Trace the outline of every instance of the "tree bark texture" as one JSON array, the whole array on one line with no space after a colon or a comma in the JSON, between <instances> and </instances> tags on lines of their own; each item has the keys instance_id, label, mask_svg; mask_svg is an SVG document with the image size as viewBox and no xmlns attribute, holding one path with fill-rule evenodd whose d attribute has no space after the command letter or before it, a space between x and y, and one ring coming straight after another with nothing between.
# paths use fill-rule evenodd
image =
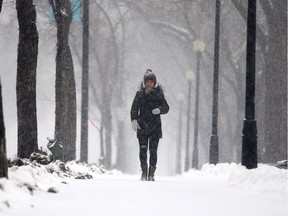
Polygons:
<instances>
[{"instance_id":1,"label":"tree bark texture","mask_svg":"<svg viewBox=\"0 0 288 216\"><path fill-rule=\"evenodd\" d=\"M272 9L267 12L267 19L269 28L268 31L268 48L265 55L265 63L266 67L265 74L265 84L266 88L265 101L265 153L263 158L265 162L274 163L280 160L287 159L287 0L273 0L273 11Z\"/></svg>"},{"instance_id":2,"label":"tree bark texture","mask_svg":"<svg viewBox=\"0 0 288 216\"><path fill-rule=\"evenodd\" d=\"M56 103L55 114L55 137L62 142L63 146L64 159L65 161L76 160L76 91L74 73L73 61L69 45L68 36L69 38L69 31L72 20L72 13L70 0L63 0L55 1L55 5L52 0L49 0L51 6L54 13L55 18L57 27L57 43L56 66L56 84L55 86L56 90L55 99Z\"/></svg>"},{"instance_id":3,"label":"tree bark texture","mask_svg":"<svg viewBox=\"0 0 288 216\"><path fill-rule=\"evenodd\" d=\"M105 110L103 114L104 114L104 119L105 137L105 147L106 151L105 153L106 165L107 169L111 169L112 167L112 119L110 99L108 98L111 97L107 95L104 99L104 106ZM109 94L108 91L107 93Z\"/></svg>"},{"instance_id":4,"label":"tree bark texture","mask_svg":"<svg viewBox=\"0 0 288 216\"><path fill-rule=\"evenodd\" d=\"M0 0L0 13L2 10L2 6L3 0Z\"/></svg>"},{"instance_id":5,"label":"tree bark texture","mask_svg":"<svg viewBox=\"0 0 288 216\"><path fill-rule=\"evenodd\" d=\"M123 172L125 172L127 169L127 149L125 141L125 129L124 125L125 125L124 121L120 120L118 120L117 123L118 131L117 140L117 144L116 161L116 168Z\"/></svg>"},{"instance_id":6,"label":"tree bark texture","mask_svg":"<svg viewBox=\"0 0 288 216\"><path fill-rule=\"evenodd\" d=\"M6 145L5 128L3 114L3 109L2 96L2 92L1 79L0 82L0 178L4 177L8 178L7 158L6 155Z\"/></svg>"},{"instance_id":7,"label":"tree bark texture","mask_svg":"<svg viewBox=\"0 0 288 216\"><path fill-rule=\"evenodd\" d=\"M83 162L88 162L88 124L89 102L89 0L84 0L83 3L83 36L82 57L82 88L81 109L81 145L80 160Z\"/></svg>"},{"instance_id":8,"label":"tree bark texture","mask_svg":"<svg viewBox=\"0 0 288 216\"><path fill-rule=\"evenodd\" d=\"M25 1L17 0L16 3L17 14L19 26L19 39L18 48L17 71L16 93L17 97L17 107L18 129L18 150L17 155L21 158L29 158L32 153L38 150L38 143L37 138L38 134L37 129L36 100L36 71L37 67L38 45L38 33L36 25L36 10L32 0Z\"/></svg>"},{"instance_id":9,"label":"tree bark texture","mask_svg":"<svg viewBox=\"0 0 288 216\"><path fill-rule=\"evenodd\" d=\"M274 163L279 160L287 159L287 0L274 0L270 1L259 1L265 15L267 22L267 32L258 25L257 28L257 44L259 47L264 58L264 63L263 67L265 83L265 102L258 106L264 106L264 124L263 128L264 144L265 151L263 157L263 162ZM241 2L236 0L232 0L233 3L245 21L246 19L245 8Z\"/></svg>"}]
</instances>

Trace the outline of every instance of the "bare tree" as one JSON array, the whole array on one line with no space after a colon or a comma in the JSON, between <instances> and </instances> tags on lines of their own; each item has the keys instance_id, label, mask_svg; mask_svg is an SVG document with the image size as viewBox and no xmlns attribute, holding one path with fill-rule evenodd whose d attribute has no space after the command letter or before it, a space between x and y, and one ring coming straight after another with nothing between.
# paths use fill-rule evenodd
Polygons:
<instances>
[{"instance_id":1,"label":"bare tree","mask_svg":"<svg viewBox=\"0 0 288 216\"><path fill-rule=\"evenodd\" d=\"M1 79L0 81L0 178L4 177L8 178L7 162L6 153L6 145L5 128L3 115L2 96L2 92ZM3 0L0 0L0 13L2 9L2 4Z\"/></svg>"},{"instance_id":2,"label":"bare tree","mask_svg":"<svg viewBox=\"0 0 288 216\"><path fill-rule=\"evenodd\" d=\"M265 54L265 63L266 67L265 80L266 91L265 102L265 143L266 153L263 158L265 162L277 162L277 161L287 159L287 0L275 0L267 7L263 4L263 8L267 14L267 23L269 27L268 40L268 49Z\"/></svg>"},{"instance_id":3,"label":"bare tree","mask_svg":"<svg viewBox=\"0 0 288 216\"><path fill-rule=\"evenodd\" d=\"M98 78L93 80L93 83L90 81L92 92L98 107L101 114L100 128L99 133L100 131L101 160L109 170L112 166L112 120L112 109L113 91L115 91L115 86L119 76L119 55L118 57L119 50L117 40L117 36L116 32L117 28L117 24L114 23L113 16L107 12L105 7L95 1L96 10L100 12L95 14L103 16L102 21L98 21L95 29L91 30L97 32L100 24L105 23L104 27L106 31L100 33L106 32L102 35L100 34L97 36L91 36L91 44L96 45L92 49L91 55L96 58L97 63L93 74L90 74Z\"/></svg>"},{"instance_id":4,"label":"bare tree","mask_svg":"<svg viewBox=\"0 0 288 216\"><path fill-rule=\"evenodd\" d=\"M127 161L128 150L126 138L125 134L126 134L125 122L124 103L125 99L124 94L124 74L125 70L124 67L125 63L126 35L126 24L124 19L126 14L128 10L123 13L120 9L116 1L113 1L119 15L119 28L121 28L121 36L119 40L120 41L119 52L118 59L119 57L119 75L118 82L115 83L116 93L115 102L115 106L117 107L116 111L117 127L117 138L116 142L117 146L116 153L116 158L115 167L123 172L127 171L127 167L128 165Z\"/></svg>"},{"instance_id":5,"label":"bare tree","mask_svg":"<svg viewBox=\"0 0 288 216\"><path fill-rule=\"evenodd\" d=\"M26 1L17 0L16 5L19 27L18 59L17 60L17 81L16 85L17 101L18 132L18 156L22 158L29 158L30 154L38 150L37 131L36 99L36 74L38 50L38 33L36 25L36 10L32 0Z\"/></svg>"},{"instance_id":6,"label":"bare tree","mask_svg":"<svg viewBox=\"0 0 288 216\"><path fill-rule=\"evenodd\" d=\"M1 79L0 81L0 178L4 177L8 178L7 162L6 153L6 145L5 128L3 115L2 96L2 92Z\"/></svg>"},{"instance_id":7,"label":"bare tree","mask_svg":"<svg viewBox=\"0 0 288 216\"><path fill-rule=\"evenodd\" d=\"M89 95L89 0L84 0L83 3L83 34L82 56L82 88L81 109L81 147L80 160L84 162L88 162L88 121L89 101L88 103Z\"/></svg>"},{"instance_id":8,"label":"bare tree","mask_svg":"<svg viewBox=\"0 0 288 216\"><path fill-rule=\"evenodd\" d=\"M278 160L287 159L287 0L276 0L268 1L264 0L259 2L261 7L266 18L266 24L264 29L258 23L257 28L257 43L260 49L264 59L264 64L263 68L264 72L264 84L265 88L263 116L264 131L260 134L264 137L264 145L265 151L263 159L266 162L275 162ZM246 4L242 1L231 0L245 21L246 19Z\"/></svg>"},{"instance_id":9,"label":"bare tree","mask_svg":"<svg viewBox=\"0 0 288 216\"><path fill-rule=\"evenodd\" d=\"M56 95L55 93L56 101L56 108L55 113L56 117L55 122L55 137L63 143L64 149L64 160L67 161L76 159L76 92L73 61L68 41L70 25L71 25L73 12L72 12L70 0L61 0L57 1L49 0L50 5L51 5L56 22L57 28L57 43L56 66Z\"/></svg>"}]
</instances>

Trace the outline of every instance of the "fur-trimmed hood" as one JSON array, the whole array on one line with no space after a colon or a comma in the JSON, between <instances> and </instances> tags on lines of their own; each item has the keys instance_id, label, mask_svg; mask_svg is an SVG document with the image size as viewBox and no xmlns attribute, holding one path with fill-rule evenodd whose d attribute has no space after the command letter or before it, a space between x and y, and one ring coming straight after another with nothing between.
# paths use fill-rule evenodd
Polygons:
<instances>
[{"instance_id":1,"label":"fur-trimmed hood","mask_svg":"<svg viewBox=\"0 0 288 216\"><path fill-rule=\"evenodd\" d=\"M154 86L151 90L151 91L155 91L164 93L164 87L160 84L157 82L157 84L156 82ZM144 82L142 81L139 86L139 91L141 91L145 92L146 88Z\"/></svg>"}]
</instances>

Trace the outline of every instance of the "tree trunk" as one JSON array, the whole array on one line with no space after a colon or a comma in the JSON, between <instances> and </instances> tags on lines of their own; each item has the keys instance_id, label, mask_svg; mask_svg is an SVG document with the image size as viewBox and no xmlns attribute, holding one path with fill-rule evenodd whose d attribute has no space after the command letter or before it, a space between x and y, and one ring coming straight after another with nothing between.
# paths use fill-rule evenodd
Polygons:
<instances>
[{"instance_id":1,"label":"tree trunk","mask_svg":"<svg viewBox=\"0 0 288 216\"><path fill-rule=\"evenodd\" d=\"M6 152L6 145L5 128L3 115L2 96L2 92L1 79L0 82L0 178L3 177L9 178L8 177L7 163ZM0 13L2 9L2 4L3 0L0 0Z\"/></svg>"},{"instance_id":2,"label":"tree trunk","mask_svg":"<svg viewBox=\"0 0 288 216\"><path fill-rule=\"evenodd\" d=\"M119 80L113 86L115 85L117 98L116 101L116 111L118 114L116 118L117 118L118 135L116 141L117 145L116 152L116 168L122 171L123 172L127 172L127 146L125 133L126 131L125 124L124 101L124 93L123 95L124 89L123 91L124 73L125 69L124 68L125 55L126 41L125 39L126 35L126 25L124 21L124 19L120 19L122 33L121 34L121 43L119 49L119 55L116 56L117 60L116 59L115 67L118 68L118 74ZM119 14L122 18L123 15L118 5L114 2L114 3ZM117 47L116 41L113 42L116 44L113 46ZM119 64L119 66L116 65ZM116 36L115 39L116 40Z\"/></svg>"},{"instance_id":3,"label":"tree trunk","mask_svg":"<svg viewBox=\"0 0 288 216\"><path fill-rule=\"evenodd\" d=\"M56 66L56 91L55 98L56 96L55 125L55 137L62 142L64 149L63 148L64 158L65 161L76 160L76 94L73 61L68 41L70 25L72 21L72 15L71 4L69 0L65 0L55 1L55 5L52 0L49 0L51 6L53 10L57 26L57 43Z\"/></svg>"},{"instance_id":4,"label":"tree trunk","mask_svg":"<svg viewBox=\"0 0 288 216\"><path fill-rule=\"evenodd\" d=\"M125 128L124 126L125 124L123 120L118 120L117 122L118 130L118 134L116 142L117 144L116 161L116 168L122 171L123 172L127 171L127 151L125 141Z\"/></svg>"},{"instance_id":5,"label":"tree trunk","mask_svg":"<svg viewBox=\"0 0 288 216\"><path fill-rule=\"evenodd\" d=\"M17 60L17 82L16 86L17 100L18 133L18 150L17 155L21 158L29 158L32 153L38 150L37 131L36 99L36 70L37 66L38 44L38 34L36 24L36 10L32 0L26 1L17 0L16 5L19 27L18 59Z\"/></svg>"},{"instance_id":6,"label":"tree trunk","mask_svg":"<svg viewBox=\"0 0 288 216\"><path fill-rule=\"evenodd\" d=\"M4 177L8 178L7 162L6 153L6 146L5 129L3 114L2 97L2 92L1 79L0 82L0 178Z\"/></svg>"},{"instance_id":7,"label":"tree trunk","mask_svg":"<svg viewBox=\"0 0 288 216\"><path fill-rule=\"evenodd\" d=\"M99 164L102 165L106 166L105 163L106 165L105 159L106 161L105 156L104 141L104 117L102 114L101 120L99 133L100 141L100 151Z\"/></svg>"},{"instance_id":8,"label":"tree trunk","mask_svg":"<svg viewBox=\"0 0 288 216\"><path fill-rule=\"evenodd\" d=\"M106 152L105 156L107 169L111 169L112 167L112 119L111 110L111 106L109 102L111 100L105 102L108 102L103 104L106 104L104 105L105 109L104 114L104 119L105 137L105 142Z\"/></svg>"},{"instance_id":9,"label":"tree trunk","mask_svg":"<svg viewBox=\"0 0 288 216\"><path fill-rule=\"evenodd\" d=\"M267 19L269 28L268 37L268 49L265 55L265 63L266 67L265 74L266 94L265 101L265 146L264 161L267 162L274 163L280 160L287 159L287 1L281 0L273 0L273 11L267 12Z\"/></svg>"},{"instance_id":10,"label":"tree trunk","mask_svg":"<svg viewBox=\"0 0 288 216\"><path fill-rule=\"evenodd\" d=\"M80 160L83 162L88 162L88 117L89 105L88 101L89 97L89 47L89 0L84 0L83 3L83 33L82 64L82 90L81 111L81 147Z\"/></svg>"},{"instance_id":11,"label":"tree trunk","mask_svg":"<svg viewBox=\"0 0 288 216\"><path fill-rule=\"evenodd\" d=\"M268 33L257 26L257 43L260 47L260 49L263 54L265 63L264 63L263 67L265 79L265 88L266 90L264 106L265 126L264 133L264 145L265 149L263 157L263 162L275 162L279 160L287 159L287 0L273 0L271 1L259 1L260 4L266 16ZM245 21L246 18L244 7L241 2L235 0L231 0Z\"/></svg>"}]
</instances>

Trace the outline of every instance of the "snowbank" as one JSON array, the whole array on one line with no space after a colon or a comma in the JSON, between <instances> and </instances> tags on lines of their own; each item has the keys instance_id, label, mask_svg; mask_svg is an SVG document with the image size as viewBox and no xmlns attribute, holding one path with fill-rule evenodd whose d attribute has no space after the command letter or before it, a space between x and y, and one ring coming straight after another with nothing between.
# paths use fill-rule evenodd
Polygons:
<instances>
[{"instance_id":1,"label":"snowbank","mask_svg":"<svg viewBox=\"0 0 288 216\"><path fill-rule=\"evenodd\" d=\"M82 179L99 178L99 175L121 175L120 171L110 171L100 168L95 165L90 165L73 161L65 164L61 162L50 163L46 165L41 165L35 162L26 161L23 166L12 166L8 171L9 179L3 178L0 179L0 212L10 207L25 206L33 206L33 202L31 200L39 195L39 193L47 192L56 193L58 192L57 187L63 184L69 184L71 178ZM248 170L244 167L235 163L227 164L224 163L215 165L205 164L201 170L191 170L181 176L171 177L170 181L180 181L187 178L195 180L203 181L204 178L211 179L220 180L228 184L229 187L242 189L250 191L266 192L287 196L287 170L281 169L263 164L259 164L257 169ZM155 182L158 184L162 182Z\"/></svg>"},{"instance_id":2,"label":"snowbank","mask_svg":"<svg viewBox=\"0 0 288 216\"><path fill-rule=\"evenodd\" d=\"M4 178L0 178L0 212L5 208L12 206L10 205L16 206L19 202L23 203L28 201L33 195L35 191L41 191L46 192L57 193L58 191L55 185L63 183L67 183L67 179L71 178L82 179L89 179L96 175L107 174L117 174L117 171L108 171L104 169L100 168L95 165L90 165L83 163L79 163L74 161L68 162L65 164L59 161L45 165L42 165L38 163L23 159L24 165L20 166L13 166L10 168L8 168L8 179Z\"/></svg>"},{"instance_id":3,"label":"snowbank","mask_svg":"<svg viewBox=\"0 0 288 216\"><path fill-rule=\"evenodd\" d=\"M271 166L263 164L258 164L258 168L248 170L243 166L233 163L229 164L224 163L215 165L207 164L203 165L201 170L202 174L206 174L207 175L212 176L226 180L230 187L235 187L245 189L262 191L263 192L268 192L283 193L287 194L288 184L287 185L288 171L285 169L281 169Z\"/></svg>"}]
</instances>

